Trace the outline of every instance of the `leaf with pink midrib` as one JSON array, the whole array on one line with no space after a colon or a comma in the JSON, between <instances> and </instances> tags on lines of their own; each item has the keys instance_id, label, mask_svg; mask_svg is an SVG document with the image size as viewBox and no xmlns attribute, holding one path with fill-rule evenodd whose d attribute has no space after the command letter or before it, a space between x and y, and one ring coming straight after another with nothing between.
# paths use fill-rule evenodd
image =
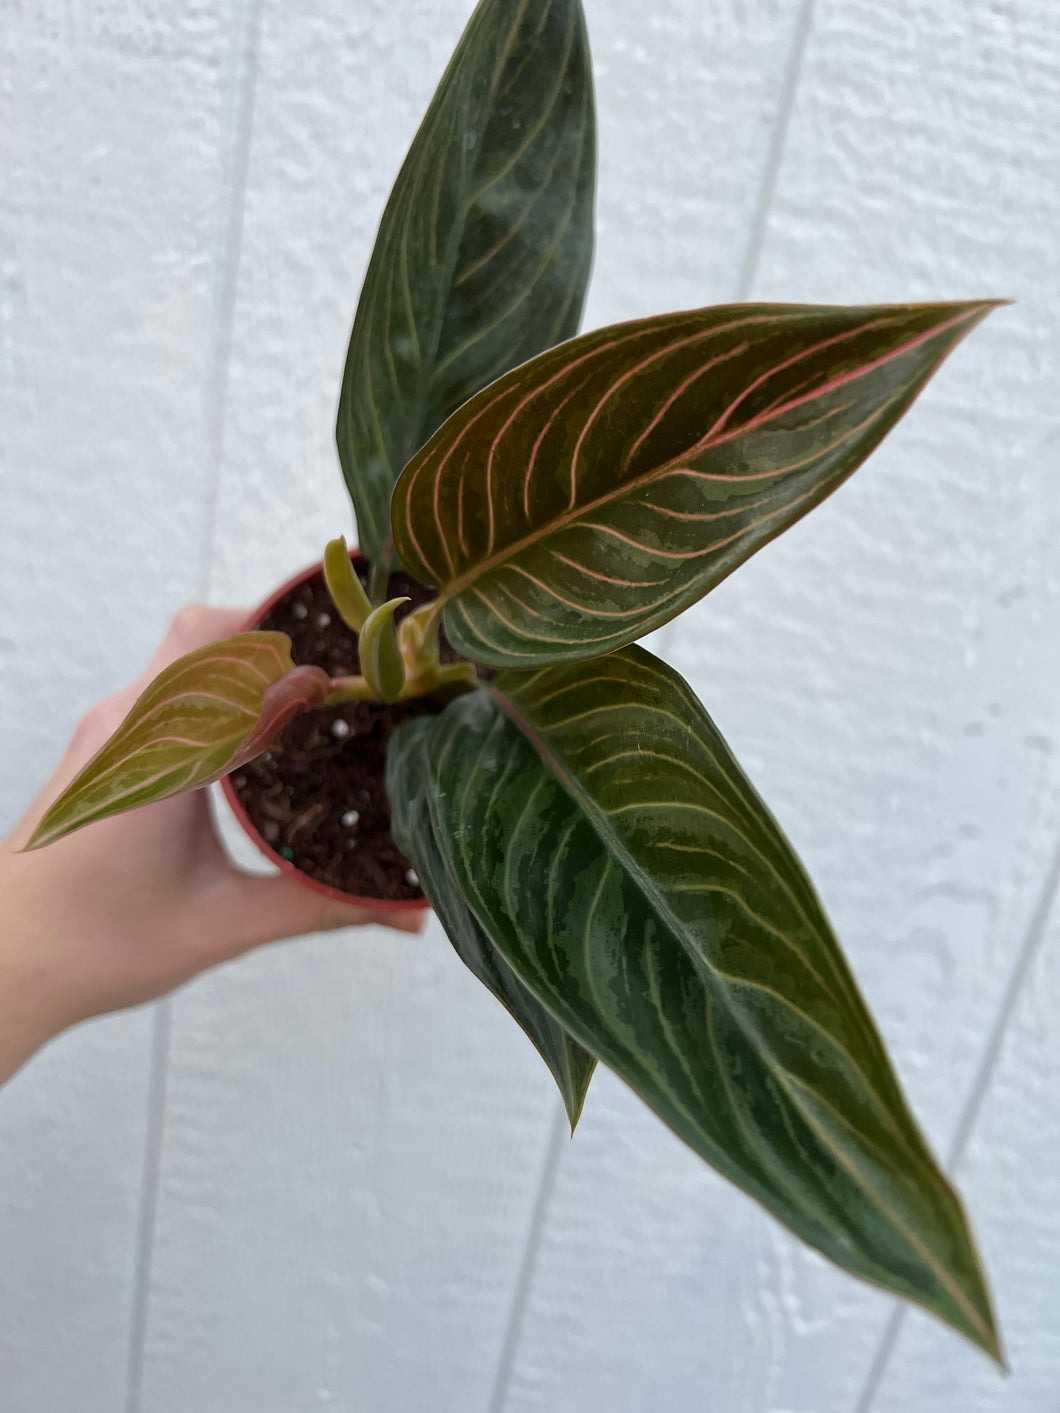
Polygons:
<instances>
[{"instance_id":1,"label":"leaf with pink midrib","mask_svg":"<svg viewBox=\"0 0 1060 1413\"><path fill-rule=\"evenodd\" d=\"M324 702L331 682L321 667L293 665L290 639L283 633L249 631L189 653L159 674L139 697L121 725L47 811L26 847L38 848L92 822L177 793L209 784L262 752L294 716Z\"/></svg>"},{"instance_id":2,"label":"leaf with pink midrib","mask_svg":"<svg viewBox=\"0 0 1060 1413\"><path fill-rule=\"evenodd\" d=\"M728 306L661 316L597 331L547 352L495 382L453 415L407 467L394 491L392 517L396 548L411 573L440 588L449 639L468 657L493 666L527 666L599 655L631 642L688 606L848 478L900 417L950 350L994 305L982 302L868 307Z\"/></svg>"}]
</instances>

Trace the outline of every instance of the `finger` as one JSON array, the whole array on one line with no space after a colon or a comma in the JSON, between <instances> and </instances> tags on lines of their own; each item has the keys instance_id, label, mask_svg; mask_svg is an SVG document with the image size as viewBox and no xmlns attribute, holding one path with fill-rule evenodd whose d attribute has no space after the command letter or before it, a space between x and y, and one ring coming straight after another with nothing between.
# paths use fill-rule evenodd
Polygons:
<instances>
[{"instance_id":1,"label":"finger","mask_svg":"<svg viewBox=\"0 0 1060 1413\"><path fill-rule=\"evenodd\" d=\"M5 849L17 850L23 847L47 808L119 727L138 698L158 673L182 656L199 648L245 629L251 612L244 608L216 608L200 605L188 605L175 616L165 637L157 648L145 673L137 680L94 704L81 719L56 769L34 799L10 836L2 843Z\"/></svg>"},{"instance_id":2,"label":"finger","mask_svg":"<svg viewBox=\"0 0 1060 1413\"><path fill-rule=\"evenodd\" d=\"M191 604L179 612L156 651L146 672L138 679L94 704L85 714L75 731L60 771L68 773L69 778L116 732L138 699L158 674L182 656L239 631L247 623L248 611L243 609L215 609Z\"/></svg>"},{"instance_id":3,"label":"finger","mask_svg":"<svg viewBox=\"0 0 1060 1413\"><path fill-rule=\"evenodd\" d=\"M211 643L245 630L251 615L248 608L218 608L197 604L189 604L182 608L173 619L165 636L156 650L146 671L135 686L140 690L163 670L181 657Z\"/></svg>"},{"instance_id":4,"label":"finger","mask_svg":"<svg viewBox=\"0 0 1060 1413\"><path fill-rule=\"evenodd\" d=\"M369 924L383 925L408 933L420 932L426 919L423 911L390 911L382 901L377 907L339 903L284 876L260 877L244 874L233 874L220 885L216 897L206 904L209 918L213 961L230 959L263 944L316 932Z\"/></svg>"}]
</instances>

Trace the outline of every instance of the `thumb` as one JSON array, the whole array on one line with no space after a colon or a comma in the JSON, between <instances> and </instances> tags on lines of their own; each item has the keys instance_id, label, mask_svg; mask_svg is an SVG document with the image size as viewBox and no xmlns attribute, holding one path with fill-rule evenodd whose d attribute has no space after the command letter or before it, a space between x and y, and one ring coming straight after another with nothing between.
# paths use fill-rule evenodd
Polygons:
<instances>
[{"instance_id":1,"label":"thumb","mask_svg":"<svg viewBox=\"0 0 1060 1413\"><path fill-rule=\"evenodd\" d=\"M222 941L215 953L218 960L227 960L263 944L316 932L369 924L384 925L408 933L419 933L425 921L425 912L411 909L389 909L381 900L377 907L343 903L309 889L283 875L265 877L234 872L226 879L211 910L212 933Z\"/></svg>"}]
</instances>

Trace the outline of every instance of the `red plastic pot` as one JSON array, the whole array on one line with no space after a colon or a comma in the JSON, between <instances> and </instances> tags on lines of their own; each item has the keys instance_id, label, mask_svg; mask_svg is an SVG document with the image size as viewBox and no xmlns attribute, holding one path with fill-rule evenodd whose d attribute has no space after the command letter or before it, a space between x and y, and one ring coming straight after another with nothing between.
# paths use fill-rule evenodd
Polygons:
<instances>
[{"instance_id":1,"label":"red plastic pot","mask_svg":"<svg viewBox=\"0 0 1060 1413\"><path fill-rule=\"evenodd\" d=\"M431 905L425 900L393 900L365 897L349 893L320 882L306 874L293 863L282 856L264 839L245 811L228 775L220 783L226 799L235 817L252 843L284 873L306 888L338 901L362 906L381 916L389 914L406 914L424 911ZM250 615L242 631L255 630L280 601L296 588L322 574L321 564L316 563L290 578ZM351 559L355 566L363 562L363 555L355 548L351 553Z\"/></svg>"}]
</instances>

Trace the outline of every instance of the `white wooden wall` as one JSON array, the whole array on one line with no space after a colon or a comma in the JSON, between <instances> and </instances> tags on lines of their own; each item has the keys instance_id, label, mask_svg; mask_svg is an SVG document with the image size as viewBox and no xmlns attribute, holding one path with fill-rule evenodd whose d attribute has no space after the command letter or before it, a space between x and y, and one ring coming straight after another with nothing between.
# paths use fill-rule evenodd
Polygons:
<instances>
[{"instance_id":1,"label":"white wooden wall","mask_svg":"<svg viewBox=\"0 0 1060 1413\"><path fill-rule=\"evenodd\" d=\"M420 940L369 930L281 945L199 980L166 1005L96 1022L56 1042L0 1095L0 1408L5 1413L684 1413L1054 1413L1060 1406L1060 852L1060 2L1025 0L586 0L597 70L601 144L598 259L586 324L737 298L854 301L1013 296L948 363L903 424L846 488L657 639L707 703L810 866L888 1040L916 1111L966 1194L993 1279L1012 1371L1007 1380L953 1334L828 1268L696 1160L608 1074L597 1076L575 1142L565 1139L550 1079L514 1026L456 960L435 925ZM13 823L86 705L140 669L171 614L188 598L250 604L349 525L330 431L352 309L386 193L471 0L0 0L0 724L0 829Z\"/></svg>"}]
</instances>

